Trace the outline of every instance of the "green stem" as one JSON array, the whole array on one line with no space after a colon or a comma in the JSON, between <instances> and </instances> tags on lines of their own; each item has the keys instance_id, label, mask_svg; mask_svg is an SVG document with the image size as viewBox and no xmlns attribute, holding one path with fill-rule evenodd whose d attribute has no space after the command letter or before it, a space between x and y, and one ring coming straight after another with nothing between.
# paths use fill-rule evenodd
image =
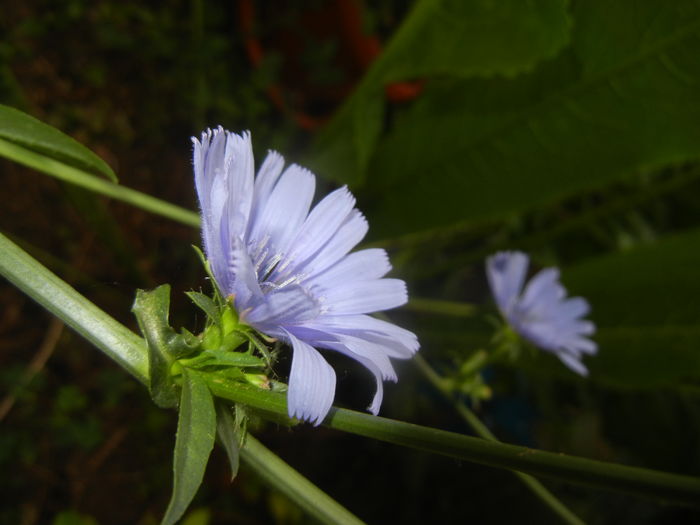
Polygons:
<instances>
[{"instance_id":1,"label":"green stem","mask_svg":"<svg viewBox=\"0 0 700 525\"><path fill-rule=\"evenodd\" d=\"M339 408L332 408L324 423L328 427L432 453L495 467L519 471L601 489L614 490L655 499L697 506L700 501L700 479L693 477L610 463L544 451L487 440ZM214 395L255 408L272 415L279 421L280 416L285 417L287 412L285 395L276 392L264 391L240 383L236 383L208 374L207 382Z\"/></svg>"},{"instance_id":2,"label":"green stem","mask_svg":"<svg viewBox=\"0 0 700 525\"><path fill-rule=\"evenodd\" d=\"M21 290L105 353L123 367L143 384L148 384L148 368L147 353L144 340L107 314L42 265L5 236L0 233L0 273Z\"/></svg>"},{"instance_id":3,"label":"green stem","mask_svg":"<svg viewBox=\"0 0 700 525\"><path fill-rule=\"evenodd\" d=\"M59 161L28 150L0 138L0 155L64 181L124 202L142 209L189 226L198 227L200 223L199 216L194 212L135 190L116 184L63 163Z\"/></svg>"},{"instance_id":4,"label":"green stem","mask_svg":"<svg viewBox=\"0 0 700 525\"><path fill-rule=\"evenodd\" d=\"M413 361L426 378L454 408L457 412L480 437L489 441L498 442L497 438L467 406L457 400L445 385L445 381L435 371L421 355L417 354ZM535 478L527 474L517 471L512 472L518 478L546 505L566 523L574 525L580 525L585 523L570 510L552 493Z\"/></svg>"},{"instance_id":5,"label":"green stem","mask_svg":"<svg viewBox=\"0 0 700 525\"><path fill-rule=\"evenodd\" d=\"M692 477L574 457L490 441L343 409L333 408L324 422L329 427L384 441L450 457L604 489L616 490L689 505L698 505L700 501L700 479ZM147 352L144 341L86 299L0 233L0 273L35 300L78 332L122 366L141 382L147 385L149 376ZM277 420L287 420L286 395L226 380L214 374L205 374L211 392L219 397L243 404L268 413Z\"/></svg>"},{"instance_id":6,"label":"green stem","mask_svg":"<svg viewBox=\"0 0 700 525\"><path fill-rule=\"evenodd\" d=\"M420 298L412 297L404 308L416 312L458 317L472 317L477 313L478 307L472 304L460 302Z\"/></svg>"},{"instance_id":7,"label":"green stem","mask_svg":"<svg viewBox=\"0 0 700 525\"><path fill-rule=\"evenodd\" d=\"M334 500L267 448L259 441L251 435L247 433L245 445L241 450L241 458L267 484L276 489L298 504L309 516L324 524L353 525L360 525L364 523L344 507Z\"/></svg>"}]
</instances>

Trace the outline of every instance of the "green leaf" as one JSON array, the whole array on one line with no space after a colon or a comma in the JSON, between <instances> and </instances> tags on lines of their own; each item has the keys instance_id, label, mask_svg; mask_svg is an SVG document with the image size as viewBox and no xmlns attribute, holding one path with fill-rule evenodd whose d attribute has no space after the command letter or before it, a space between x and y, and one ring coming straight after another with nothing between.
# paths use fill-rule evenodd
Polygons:
<instances>
[{"instance_id":1,"label":"green leaf","mask_svg":"<svg viewBox=\"0 0 700 525\"><path fill-rule=\"evenodd\" d=\"M376 64L385 82L438 74L468 77L500 75L512 76L531 68L539 61L553 56L567 44L570 38L571 22L567 12L567 0L540 0L532 2L523 2L519 0L502 0L498 2L487 0L423 0L417 4Z\"/></svg>"},{"instance_id":2,"label":"green leaf","mask_svg":"<svg viewBox=\"0 0 700 525\"><path fill-rule=\"evenodd\" d=\"M565 271L562 280L575 293L586 297L592 305L591 316L598 326L598 332L594 338L600 345L599 354L585 361L591 371L591 378L623 386L636 387L654 387L696 382L700 377L700 297L697 292L700 288L700 230L670 237L649 245L642 245L624 252L593 259Z\"/></svg>"},{"instance_id":3,"label":"green leaf","mask_svg":"<svg viewBox=\"0 0 700 525\"><path fill-rule=\"evenodd\" d=\"M573 43L558 59L542 63L533 73L513 79L449 80L434 83L395 126L379 147L370 168L371 189L378 195L391 195L391 199L381 199L367 214L375 218L372 231L388 236L453 224L499 218L567 197L576 192L601 187L626 176L700 158L700 63L695 59L700 51L700 5L691 0L679 0L671 5L661 0L638 3L632 0L616 1L614 9L604 0L576 2Z\"/></svg>"},{"instance_id":4,"label":"green leaf","mask_svg":"<svg viewBox=\"0 0 700 525\"><path fill-rule=\"evenodd\" d=\"M231 470L231 481L233 481L238 473L240 457L240 452L239 448L241 429L233 415L232 410L238 411L237 407L231 407L223 401L217 400L216 404L217 424L217 435L220 442L226 452Z\"/></svg>"},{"instance_id":5,"label":"green leaf","mask_svg":"<svg viewBox=\"0 0 700 525\"><path fill-rule=\"evenodd\" d=\"M501 75L512 76L534 67L537 63L558 53L569 41L571 29L566 0L538 0L534 2L523 2L519 0L503 0L496 2L485 0L470 1L458 0L424 0L417 3L390 41L386 49L374 63L359 86L320 137L312 164L315 169L334 179L347 183L360 184L364 179L366 164L375 148L384 118L384 85L400 80L439 75L465 77Z\"/></svg>"},{"instance_id":6,"label":"green leaf","mask_svg":"<svg viewBox=\"0 0 700 525\"><path fill-rule=\"evenodd\" d=\"M183 380L174 457L174 472L173 493L161 525L171 525L178 521L182 516L194 497L203 479L204 474L214 443L217 423L213 398L203 378L193 371L183 369Z\"/></svg>"},{"instance_id":7,"label":"green leaf","mask_svg":"<svg viewBox=\"0 0 700 525\"><path fill-rule=\"evenodd\" d=\"M151 291L137 290L136 297L132 309L138 321L140 328L146 339L148 346L150 381L149 388L152 398L157 405L163 408L169 408L177 406L177 394L176 387L171 374L171 368L176 359L183 357L195 350L187 342L184 336L175 332L169 325L169 315L170 285L162 285Z\"/></svg>"},{"instance_id":8,"label":"green leaf","mask_svg":"<svg viewBox=\"0 0 700 525\"><path fill-rule=\"evenodd\" d=\"M27 114L8 106L0 105L0 139L4 139L33 152L55 159L72 166L91 172L98 173L116 183L117 178L111 167L99 157L84 146L55 128L44 123Z\"/></svg>"}]
</instances>

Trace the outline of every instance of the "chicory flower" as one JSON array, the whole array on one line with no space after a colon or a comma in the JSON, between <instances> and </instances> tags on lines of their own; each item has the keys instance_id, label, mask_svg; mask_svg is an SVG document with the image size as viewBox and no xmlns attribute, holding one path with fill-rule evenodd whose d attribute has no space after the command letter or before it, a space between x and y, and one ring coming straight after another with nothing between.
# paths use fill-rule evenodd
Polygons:
<instances>
[{"instance_id":1,"label":"chicory flower","mask_svg":"<svg viewBox=\"0 0 700 525\"><path fill-rule=\"evenodd\" d=\"M586 337L595 333L595 324L582 318L591 311L588 302L580 297L566 298L566 291L559 281L559 270L555 268L547 268L540 271L525 286L525 281L529 260L526 254L519 252L500 252L488 258L486 264L487 276L491 290L500 311L510 326L521 336L535 345L554 354L569 368L580 375L587 375L588 371L582 362L583 354L591 355L597 353L597 345Z\"/></svg>"},{"instance_id":2,"label":"chicory flower","mask_svg":"<svg viewBox=\"0 0 700 525\"><path fill-rule=\"evenodd\" d=\"M404 281L384 277L391 268L386 252L381 249L367 249L350 253L368 231L367 221L355 207L355 199L345 186L332 192L311 208L316 179L308 170L293 164L284 169L284 158L270 150L255 177L252 146L249 132L238 135L220 128L202 132L201 141L193 137L195 182L201 208L203 240L206 254L219 288L225 296L232 297L241 321L262 333L288 343L293 350L288 392L288 416L319 424L329 411L335 395L336 375L317 348L338 351L358 361L372 373L376 380L376 392L368 410L376 415L382 402L384 380L397 380L390 358L408 359L419 349L415 334L390 323L367 315L399 306L408 300Z\"/></svg>"}]
</instances>

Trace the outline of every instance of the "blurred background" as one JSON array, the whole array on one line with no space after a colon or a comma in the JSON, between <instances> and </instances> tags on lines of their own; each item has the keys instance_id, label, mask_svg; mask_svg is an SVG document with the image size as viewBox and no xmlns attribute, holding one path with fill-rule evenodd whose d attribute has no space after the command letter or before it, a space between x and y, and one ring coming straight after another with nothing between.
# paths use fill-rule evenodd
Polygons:
<instances>
[{"instance_id":1,"label":"blurred background","mask_svg":"<svg viewBox=\"0 0 700 525\"><path fill-rule=\"evenodd\" d=\"M371 225L366 244L389 249L396 276L407 281L414 301L389 317L418 334L424 358L460 390L459 367L492 338L495 315L483 272L483 258L501 249L521 249L531 254L534 270L557 264L567 289L590 300L601 353L588 361L590 378L578 378L551 356L529 349L515 362L489 366L482 375L492 394L471 407L503 441L586 457L694 475L700 474L700 88L700 1L606 1L354 0L289 2L256 0L134 2L130 1L0 2L0 100L54 126L91 148L114 168L122 184L195 211L190 138L209 125L251 131L258 162L269 148L315 171L321 180L318 194L348 183ZM145 390L113 363L3 280L0 286L0 524L157 524L170 496L176 413L156 409ZM82 190L5 160L0 160L0 230L122 323L136 330L130 309L136 289L172 284L172 326L201 331L204 321L182 292L208 288L193 248L200 236L194 229ZM424 454L323 428L287 428L255 420L250 428L267 446L368 523L558 522L511 473ZM186 523L307 523L295 505L266 487L245 466L231 484L225 455L217 448ZM690 523L700 520L698 511L634 497L543 480L570 508L590 523ZM388 384L381 415L463 433L471 431L410 362L398 362L399 384ZM348 360L326 354L338 373L337 405L363 411L374 390L370 373ZM283 358L275 372L284 380L290 363Z\"/></svg>"}]
</instances>

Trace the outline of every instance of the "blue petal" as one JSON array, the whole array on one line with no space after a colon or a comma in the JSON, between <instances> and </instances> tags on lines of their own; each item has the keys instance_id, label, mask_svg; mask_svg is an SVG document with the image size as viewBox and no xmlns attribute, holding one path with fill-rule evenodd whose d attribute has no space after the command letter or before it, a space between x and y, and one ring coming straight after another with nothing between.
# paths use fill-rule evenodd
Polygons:
<instances>
[{"instance_id":1,"label":"blue petal","mask_svg":"<svg viewBox=\"0 0 700 525\"><path fill-rule=\"evenodd\" d=\"M407 295L405 283L401 280L395 279L376 279L378 280L340 282L333 288L328 290L323 298L325 302L325 306L329 314L342 314L346 315L370 313L400 306L407 302Z\"/></svg>"},{"instance_id":2,"label":"blue petal","mask_svg":"<svg viewBox=\"0 0 700 525\"><path fill-rule=\"evenodd\" d=\"M263 300L242 315L244 321L264 332L271 332L281 326L296 325L316 318L320 312L320 306L317 300L302 287L297 285L291 285L286 287L267 293Z\"/></svg>"},{"instance_id":3,"label":"blue petal","mask_svg":"<svg viewBox=\"0 0 700 525\"><path fill-rule=\"evenodd\" d=\"M368 230L368 225L366 219L357 209L353 209L335 233L315 256L307 263L308 273L313 274L319 273L331 267L342 258L363 239Z\"/></svg>"},{"instance_id":4,"label":"blue petal","mask_svg":"<svg viewBox=\"0 0 700 525\"><path fill-rule=\"evenodd\" d=\"M289 251L289 246L307 217L315 189L315 178L312 173L293 164L283 172L256 219L255 224L251 225L249 241L255 257L261 279L265 278L271 271Z\"/></svg>"},{"instance_id":5,"label":"blue petal","mask_svg":"<svg viewBox=\"0 0 700 525\"><path fill-rule=\"evenodd\" d=\"M349 335L382 345L386 353L391 357L402 359L410 358L419 348L419 343L416 336L411 332L391 323L365 315L341 315L337 316L325 315L306 325L320 331L338 336Z\"/></svg>"},{"instance_id":6,"label":"blue petal","mask_svg":"<svg viewBox=\"0 0 700 525\"><path fill-rule=\"evenodd\" d=\"M274 279L287 274L304 273L304 269L310 258L316 254L334 235L345 221L353 208L355 199L345 186L328 195L312 209L293 241L287 260L277 267L273 276Z\"/></svg>"},{"instance_id":7,"label":"blue petal","mask_svg":"<svg viewBox=\"0 0 700 525\"><path fill-rule=\"evenodd\" d=\"M284 166L284 158L278 153L274 151L269 151L259 170L254 185L253 202L250 217L247 238L250 238L250 233L252 225L256 224L263 209L270 195L278 180Z\"/></svg>"},{"instance_id":8,"label":"blue petal","mask_svg":"<svg viewBox=\"0 0 700 525\"><path fill-rule=\"evenodd\" d=\"M227 184L228 196L226 212L229 228L229 235L243 238L246 232L253 199L254 177L254 160L250 133L244 132L241 136L227 132L224 170Z\"/></svg>"},{"instance_id":9,"label":"blue petal","mask_svg":"<svg viewBox=\"0 0 700 525\"><path fill-rule=\"evenodd\" d=\"M487 259L486 266L487 277L494 297L499 308L507 317L511 311L513 305L520 295L526 275L529 260L527 255L521 252L500 252Z\"/></svg>"},{"instance_id":10,"label":"blue petal","mask_svg":"<svg viewBox=\"0 0 700 525\"><path fill-rule=\"evenodd\" d=\"M336 380L335 372L316 349L287 332L287 336L293 347L293 354L287 399L288 405L288 415L293 418L310 421L316 426L322 422L332 405L334 399Z\"/></svg>"},{"instance_id":11,"label":"blue petal","mask_svg":"<svg viewBox=\"0 0 700 525\"><path fill-rule=\"evenodd\" d=\"M387 253L382 249L366 249L349 254L340 261L320 274L309 279L310 286L319 288L321 294L326 290L331 290L337 287L339 283L346 283L379 279L388 273L391 269Z\"/></svg>"}]
</instances>

